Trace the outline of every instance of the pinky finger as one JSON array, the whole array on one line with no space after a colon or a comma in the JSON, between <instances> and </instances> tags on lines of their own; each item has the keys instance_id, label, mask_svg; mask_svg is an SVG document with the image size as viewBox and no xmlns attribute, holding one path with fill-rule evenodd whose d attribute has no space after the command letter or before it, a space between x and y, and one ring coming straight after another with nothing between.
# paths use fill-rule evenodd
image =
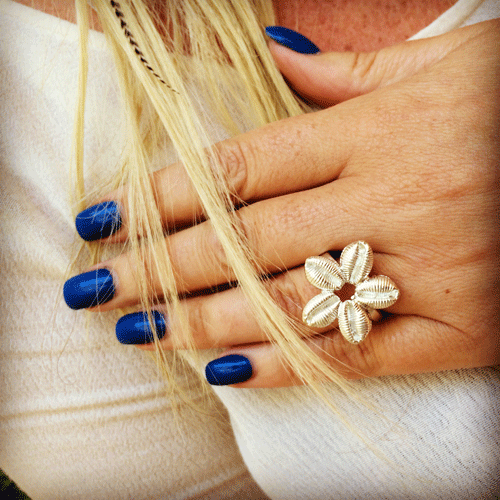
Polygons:
<instances>
[{"instance_id":1,"label":"pinky finger","mask_svg":"<svg viewBox=\"0 0 500 500\"><path fill-rule=\"evenodd\" d=\"M304 348L312 350L341 376L347 379L416 373L482 366L490 364L483 354L487 351L487 345L482 346L474 339L450 326L430 319L417 316L393 316L378 324L374 324L372 331L363 343L357 345L349 344L337 330L304 340ZM278 348L270 343L257 344L238 347L225 351L222 356L210 362L206 368L207 380L213 385L232 385L239 388L265 388L301 385L303 381L293 371L283 358Z\"/></svg>"}]
</instances>

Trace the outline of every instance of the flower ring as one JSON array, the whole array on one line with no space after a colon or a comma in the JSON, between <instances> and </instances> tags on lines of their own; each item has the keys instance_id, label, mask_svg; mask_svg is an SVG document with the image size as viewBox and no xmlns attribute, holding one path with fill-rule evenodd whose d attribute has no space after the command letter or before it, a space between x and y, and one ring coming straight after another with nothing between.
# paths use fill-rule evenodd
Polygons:
<instances>
[{"instance_id":1,"label":"flower ring","mask_svg":"<svg viewBox=\"0 0 500 500\"><path fill-rule=\"evenodd\" d=\"M323 328L331 324L338 318L338 326L343 336L351 343L357 344L364 340L371 329L372 321L378 314L376 310L386 308L394 304L399 296L399 290L391 279L385 276L368 276L372 268L373 262L373 252L371 248L366 242L358 241L345 247L340 257L340 265L332 258L315 256L308 258L305 263L305 271L308 281L316 287L322 290L320 294L312 298L304 307L302 318L304 323L315 328ZM355 292L351 299L344 302L333 292L340 289L347 283L355 286Z\"/></svg>"}]
</instances>

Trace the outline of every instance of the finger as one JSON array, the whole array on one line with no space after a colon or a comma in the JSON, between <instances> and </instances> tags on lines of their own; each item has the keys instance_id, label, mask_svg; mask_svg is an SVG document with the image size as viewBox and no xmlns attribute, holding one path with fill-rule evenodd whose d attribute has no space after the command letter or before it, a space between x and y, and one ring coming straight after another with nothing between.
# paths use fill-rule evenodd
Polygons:
<instances>
[{"instance_id":1,"label":"finger","mask_svg":"<svg viewBox=\"0 0 500 500\"><path fill-rule=\"evenodd\" d=\"M163 328L162 324L168 324L168 334L162 337L161 345L163 349L185 349L189 348L204 349L216 347L223 347L267 341L268 337L264 333L256 319L254 312L241 288L237 287L218 293L186 299L181 302L181 311L172 313L169 317L166 306L159 306L155 309L160 313L158 328ZM304 306L321 291L308 281L303 265L266 281L265 285L270 295L288 317L301 324ZM117 325L117 336L121 343L137 343L152 342L152 329L143 311L122 317ZM381 255L377 257L376 272L396 268L397 259L391 256ZM341 300L349 299L354 292L349 285L336 293ZM405 309L404 301L398 305L399 301L387 310L396 313ZM308 328L303 334L312 335L330 328ZM183 321L187 321L189 328L183 328ZM155 348L151 344L148 349Z\"/></svg>"},{"instance_id":2,"label":"finger","mask_svg":"<svg viewBox=\"0 0 500 500\"><path fill-rule=\"evenodd\" d=\"M394 316L375 325L364 342L357 345L349 344L338 331L304 340L305 348L310 348L337 371L343 377L349 379L428 372L493 365L498 362L498 351L494 348L494 339L484 337L480 341L448 325L418 316ZM288 366L277 347L268 343L261 343L253 346L239 346L223 353L219 359L209 364L208 371L209 381L218 385L231 385L237 383L236 387L245 388L280 387L294 385L299 385L303 383ZM448 356L443 356L442 352L447 352ZM218 384L217 379L225 383ZM235 355L242 358L233 359Z\"/></svg>"},{"instance_id":3,"label":"finger","mask_svg":"<svg viewBox=\"0 0 500 500\"><path fill-rule=\"evenodd\" d=\"M409 41L369 53L335 52L307 55L299 53L270 41L270 50L280 70L294 89L308 100L325 107L368 93L378 88L398 82L415 74L439 61L452 51L467 41L481 33L486 29L484 25L474 25L436 37L419 40Z\"/></svg>"},{"instance_id":4,"label":"finger","mask_svg":"<svg viewBox=\"0 0 500 500\"><path fill-rule=\"evenodd\" d=\"M241 288L237 287L221 292L204 296L190 298L182 301L180 315L169 317L165 305L155 308L164 316L159 320L168 323L168 334L163 337L160 344L163 349L185 349L189 348L204 349L223 347L267 341L268 339L258 323L247 299ZM305 277L304 268L300 267L266 281L266 288L276 302L288 316L300 322L303 307L312 297L318 293L318 289L312 286ZM120 319L117 326L117 335L120 341L127 339L144 338L144 327L141 323L136 327L136 318L143 319L144 313L133 313ZM180 317L187 320L189 329L182 328ZM150 351L156 348L152 343L142 347ZM322 330L311 329L311 334ZM192 337L186 338L186 330ZM145 326L150 330L149 323Z\"/></svg>"},{"instance_id":5,"label":"finger","mask_svg":"<svg viewBox=\"0 0 500 500\"><path fill-rule=\"evenodd\" d=\"M223 178L235 200L252 202L323 185L337 178L351 155L355 147L355 138L359 136L359 129L354 122L355 111L339 108L334 110L327 110L279 121L217 144L207 153L218 159L213 161L214 168L221 169ZM164 226L168 227L191 224L202 216L202 206L193 184L181 163L177 163L151 174L151 182L156 204ZM110 237L112 242L124 241L127 237L130 217L128 211L128 191L125 187L103 196L97 205L89 208L77 217L77 229L85 240L99 239L112 233L103 234L102 228L107 222L94 216L93 211L106 202L114 202L117 210L108 214L113 220L120 219L120 223L113 226L117 231ZM79 220L83 226L80 231Z\"/></svg>"}]
</instances>

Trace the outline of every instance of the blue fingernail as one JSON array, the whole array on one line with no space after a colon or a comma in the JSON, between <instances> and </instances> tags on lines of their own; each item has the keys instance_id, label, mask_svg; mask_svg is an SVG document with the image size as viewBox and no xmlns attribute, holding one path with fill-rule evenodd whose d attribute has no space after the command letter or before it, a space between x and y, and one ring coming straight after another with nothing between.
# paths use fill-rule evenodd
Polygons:
<instances>
[{"instance_id":1,"label":"blue fingernail","mask_svg":"<svg viewBox=\"0 0 500 500\"><path fill-rule=\"evenodd\" d=\"M84 210L77 215L75 223L77 231L81 238L87 241L92 241L107 237L118 231L122 224L122 221L117 203L113 201L107 201L90 207Z\"/></svg>"},{"instance_id":2,"label":"blue fingernail","mask_svg":"<svg viewBox=\"0 0 500 500\"><path fill-rule=\"evenodd\" d=\"M138 312L126 315L119 319L116 325L116 335L119 342L123 344L145 344L154 342L153 330L149 321L147 312ZM159 340L165 335L167 327L164 316L158 311L151 312L155 325L158 338Z\"/></svg>"},{"instance_id":3,"label":"blue fingernail","mask_svg":"<svg viewBox=\"0 0 500 500\"><path fill-rule=\"evenodd\" d=\"M227 356L214 360L207 364L205 371L207 381L212 385L220 386L234 384L248 380L252 375L252 367L249 360L245 357L240 355L227 355Z\"/></svg>"},{"instance_id":4,"label":"blue fingernail","mask_svg":"<svg viewBox=\"0 0 500 500\"><path fill-rule=\"evenodd\" d=\"M307 38L299 33L287 28L278 26L269 26L265 28L266 34L272 39L278 43L299 53L306 54L316 54L321 50L312 42Z\"/></svg>"},{"instance_id":5,"label":"blue fingernail","mask_svg":"<svg viewBox=\"0 0 500 500\"><path fill-rule=\"evenodd\" d=\"M87 272L71 278L64 284L63 292L65 301L68 306L73 309L81 309L90 307L105 303L112 299L115 293L115 289L112 276L109 270L105 269L98 269L96 270Z\"/></svg>"}]
</instances>

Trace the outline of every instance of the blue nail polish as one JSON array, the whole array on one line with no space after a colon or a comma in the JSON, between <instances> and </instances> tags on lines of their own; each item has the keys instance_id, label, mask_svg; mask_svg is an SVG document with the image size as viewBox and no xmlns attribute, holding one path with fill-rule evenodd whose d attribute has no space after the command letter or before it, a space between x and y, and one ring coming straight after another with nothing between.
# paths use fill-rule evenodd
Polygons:
<instances>
[{"instance_id":1,"label":"blue nail polish","mask_svg":"<svg viewBox=\"0 0 500 500\"><path fill-rule=\"evenodd\" d=\"M212 385L220 386L234 384L248 380L252 375L252 367L249 360L245 357L240 355L228 355L221 358L214 360L207 364L205 371L207 381Z\"/></svg>"},{"instance_id":2,"label":"blue nail polish","mask_svg":"<svg viewBox=\"0 0 500 500\"><path fill-rule=\"evenodd\" d=\"M154 342L154 337L147 313L143 312L138 312L126 315L119 319L116 325L116 335L119 342L123 344L145 344ZM164 316L158 311L151 311L156 328L158 339L164 337L167 327Z\"/></svg>"},{"instance_id":3,"label":"blue nail polish","mask_svg":"<svg viewBox=\"0 0 500 500\"><path fill-rule=\"evenodd\" d=\"M71 278L64 284L63 292L65 301L68 306L73 309L81 309L90 307L105 303L112 299L115 293L115 289L112 276L109 270L105 269L98 269L96 270L87 272Z\"/></svg>"},{"instance_id":4,"label":"blue nail polish","mask_svg":"<svg viewBox=\"0 0 500 500\"><path fill-rule=\"evenodd\" d=\"M272 39L278 43L299 53L306 54L315 54L320 52L319 48L307 38L299 33L287 28L278 26L269 26L265 28L266 34Z\"/></svg>"},{"instance_id":5,"label":"blue nail polish","mask_svg":"<svg viewBox=\"0 0 500 500\"><path fill-rule=\"evenodd\" d=\"M90 207L84 210L77 215L75 223L77 231L81 238L87 241L92 241L107 237L118 231L122 224L122 221L117 203L113 201L107 201Z\"/></svg>"}]
</instances>

